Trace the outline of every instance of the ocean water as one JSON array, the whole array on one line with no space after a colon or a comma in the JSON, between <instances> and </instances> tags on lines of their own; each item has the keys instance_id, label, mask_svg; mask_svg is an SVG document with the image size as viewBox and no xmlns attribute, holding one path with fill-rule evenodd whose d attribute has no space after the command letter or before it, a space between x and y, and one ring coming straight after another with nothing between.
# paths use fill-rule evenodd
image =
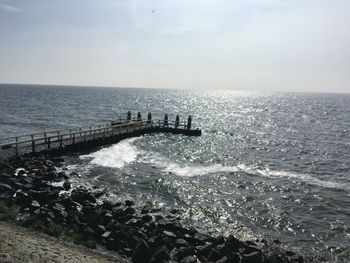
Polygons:
<instances>
[{"instance_id":1,"label":"ocean water","mask_svg":"<svg viewBox=\"0 0 350 263\"><path fill-rule=\"evenodd\" d=\"M313 254L320 255L331 261L349 261L350 221L350 94L263 93L224 91L181 91L171 90L42 86L0 85L0 138L37 132L86 126L109 121L130 110L135 113L140 110L145 117L150 110L154 117L163 117L166 112L171 120L178 113L184 121L191 113L194 126L203 130L201 138L167 134L148 135L130 139L86 153L66 156L69 170L78 172L83 176L74 183L92 184L107 188L111 199L133 198L139 203L150 201L162 207L179 209L186 223L212 234L233 234L245 239L263 238L272 241L278 238L286 248L309 255Z\"/></svg>"}]
</instances>

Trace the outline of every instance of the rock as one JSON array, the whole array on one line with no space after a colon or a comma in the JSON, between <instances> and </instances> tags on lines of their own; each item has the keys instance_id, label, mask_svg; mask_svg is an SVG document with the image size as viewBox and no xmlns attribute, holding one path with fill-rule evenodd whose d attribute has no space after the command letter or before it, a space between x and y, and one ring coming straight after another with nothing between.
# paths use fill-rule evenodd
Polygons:
<instances>
[{"instance_id":1,"label":"rock","mask_svg":"<svg viewBox=\"0 0 350 263\"><path fill-rule=\"evenodd\" d=\"M196 251L195 252L195 247L191 246L189 247L183 247L178 250L176 254L178 259L180 260L185 257L189 256L194 255Z\"/></svg>"},{"instance_id":2,"label":"rock","mask_svg":"<svg viewBox=\"0 0 350 263\"><path fill-rule=\"evenodd\" d=\"M148 243L152 249L156 249L156 248L161 246L163 242L162 238L159 236L153 236L148 239Z\"/></svg>"},{"instance_id":3,"label":"rock","mask_svg":"<svg viewBox=\"0 0 350 263\"><path fill-rule=\"evenodd\" d=\"M252 252L248 254L243 254L242 257L241 263L258 263L263 262L263 258L261 253L257 251L253 251L255 252Z\"/></svg>"},{"instance_id":4,"label":"rock","mask_svg":"<svg viewBox=\"0 0 350 263\"><path fill-rule=\"evenodd\" d=\"M81 175L74 171L75 172L72 172L68 175L71 177L79 177L80 179Z\"/></svg>"},{"instance_id":5,"label":"rock","mask_svg":"<svg viewBox=\"0 0 350 263\"><path fill-rule=\"evenodd\" d=\"M195 240L196 238L198 242L199 240L199 243L203 244L207 242L214 243L215 243L216 239L208 235L207 235L200 233L196 233L194 236Z\"/></svg>"},{"instance_id":6,"label":"rock","mask_svg":"<svg viewBox=\"0 0 350 263\"><path fill-rule=\"evenodd\" d=\"M197 257L195 256L187 256L180 261L182 263L197 263Z\"/></svg>"},{"instance_id":7,"label":"rock","mask_svg":"<svg viewBox=\"0 0 350 263\"><path fill-rule=\"evenodd\" d=\"M165 260L168 260L169 259L169 255L170 253L168 249L165 245L161 246L160 248L156 249L154 255L155 259L157 259L157 262Z\"/></svg>"},{"instance_id":8,"label":"rock","mask_svg":"<svg viewBox=\"0 0 350 263\"><path fill-rule=\"evenodd\" d=\"M71 189L71 182L67 180L63 183L63 188L67 191Z\"/></svg>"},{"instance_id":9,"label":"rock","mask_svg":"<svg viewBox=\"0 0 350 263\"><path fill-rule=\"evenodd\" d=\"M123 212L125 213L123 214L130 214L131 215L136 213L136 210L135 209L131 207L127 207Z\"/></svg>"},{"instance_id":10,"label":"rock","mask_svg":"<svg viewBox=\"0 0 350 263\"><path fill-rule=\"evenodd\" d=\"M168 237L172 238L176 238L176 236L173 232L169 231L163 231L164 235L166 235Z\"/></svg>"},{"instance_id":11,"label":"rock","mask_svg":"<svg viewBox=\"0 0 350 263\"><path fill-rule=\"evenodd\" d=\"M233 235L229 235L229 236L226 241L225 243L225 247L227 250L231 250L233 252L238 251L242 246L243 244L244 243L234 237Z\"/></svg>"},{"instance_id":12,"label":"rock","mask_svg":"<svg viewBox=\"0 0 350 263\"><path fill-rule=\"evenodd\" d=\"M213 246L214 245L210 243L206 243L205 245L198 246L196 247L197 255L199 255L203 257L206 257L207 258L209 254L211 249Z\"/></svg>"},{"instance_id":13,"label":"rock","mask_svg":"<svg viewBox=\"0 0 350 263\"><path fill-rule=\"evenodd\" d=\"M5 192L13 194L14 192L14 191L10 185L2 183L0 183L0 193L4 193Z\"/></svg>"},{"instance_id":14,"label":"rock","mask_svg":"<svg viewBox=\"0 0 350 263\"><path fill-rule=\"evenodd\" d=\"M154 218L150 215L146 214L142 216L142 220L145 222L149 222Z\"/></svg>"},{"instance_id":15,"label":"rock","mask_svg":"<svg viewBox=\"0 0 350 263\"><path fill-rule=\"evenodd\" d=\"M271 254L265 257L265 262L270 263L282 263L283 261L281 255L274 253L272 254Z\"/></svg>"},{"instance_id":16,"label":"rock","mask_svg":"<svg viewBox=\"0 0 350 263\"><path fill-rule=\"evenodd\" d=\"M111 234L111 232L109 231L107 231L103 233L101 237L104 238L109 238Z\"/></svg>"},{"instance_id":17,"label":"rock","mask_svg":"<svg viewBox=\"0 0 350 263\"><path fill-rule=\"evenodd\" d=\"M133 206L134 204L135 203L131 200L126 200L125 203L126 206Z\"/></svg>"},{"instance_id":18,"label":"rock","mask_svg":"<svg viewBox=\"0 0 350 263\"><path fill-rule=\"evenodd\" d=\"M37 209L40 208L40 203L38 202L39 201L33 200L31 204L31 208L33 209Z\"/></svg>"},{"instance_id":19,"label":"rock","mask_svg":"<svg viewBox=\"0 0 350 263\"><path fill-rule=\"evenodd\" d=\"M27 171L23 168L17 168L15 172L15 176L26 176L27 175Z\"/></svg>"},{"instance_id":20,"label":"rock","mask_svg":"<svg viewBox=\"0 0 350 263\"><path fill-rule=\"evenodd\" d=\"M217 250L218 249L212 248L211 248L208 255L207 259L212 262L214 262L220 259L221 257L221 256Z\"/></svg>"},{"instance_id":21,"label":"rock","mask_svg":"<svg viewBox=\"0 0 350 263\"><path fill-rule=\"evenodd\" d=\"M189 244L187 241L181 238L177 239L176 238L175 245L177 247L187 247Z\"/></svg>"},{"instance_id":22,"label":"rock","mask_svg":"<svg viewBox=\"0 0 350 263\"><path fill-rule=\"evenodd\" d=\"M16 204L22 207L29 206L31 204L32 200L28 195L28 194L22 191L23 190L18 190L17 192L16 190L15 196L14 194Z\"/></svg>"},{"instance_id":23,"label":"rock","mask_svg":"<svg viewBox=\"0 0 350 263\"><path fill-rule=\"evenodd\" d=\"M225 256L220 259L215 262L217 263L229 263L230 262L228 258L228 257Z\"/></svg>"},{"instance_id":24,"label":"rock","mask_svg":"<svg viewBox=\"0 0 350 263\"><path fill-rule=\"evenodd\" d=\"M71 198L75 201L79 203L81 203L85 201L88 201L92 203L96 203L96 200L92 193L87 192L89 191L78 189L74 189L71 194Z\"/></svg>"},{"instance_id":25,"label":"rock","mask_svg":"<svg viewBox=\"0 0 350 263\"><path fill-rule=\"evenodd\" d=\"M142 240L139 240L133 252L132 257L132 261L135 263L143 263L148 262L152 255L152 252L146 241Z\"/></svg>"},{"instance_id":26,"label":"rock","mask_svg":"<svg viewBox=\"0 0 350 263\"><path fill-rule=\"evenodd\" d=\"M216 239L214 243L217 245L220 245L225 243L225 239L222 235L218 235L220 236L216 237Z\"/></svg>"}]
</instances>

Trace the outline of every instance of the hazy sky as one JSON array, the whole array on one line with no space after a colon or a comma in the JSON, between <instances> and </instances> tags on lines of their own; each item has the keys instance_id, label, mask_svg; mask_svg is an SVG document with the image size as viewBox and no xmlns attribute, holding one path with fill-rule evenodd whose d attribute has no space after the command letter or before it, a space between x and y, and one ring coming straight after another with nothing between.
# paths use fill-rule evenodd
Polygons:
<instances>
[{"instance_id":1,"label":"hazy sky","mask_svg":"<svg viewBox=\"0 0 350 263\"><path fill-rule=\"evenodd\" d=\"M350 92L350 0L180 0L13 0L0 0L0 82L62 84L135 87L174 88L191 88L257 90Z\"/></svg>"}]
</instances>

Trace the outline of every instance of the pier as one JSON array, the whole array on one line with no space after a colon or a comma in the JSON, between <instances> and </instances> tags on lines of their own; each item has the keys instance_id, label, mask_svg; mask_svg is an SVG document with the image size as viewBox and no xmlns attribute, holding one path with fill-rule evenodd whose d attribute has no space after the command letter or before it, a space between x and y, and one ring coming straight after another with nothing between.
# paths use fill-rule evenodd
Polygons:
<instances>
[{"instance_id":1,"label":"pier","mask_svg":"<svg viewBox=\"0 0 350 263\"><path fill-rule=\"evenodd\" d=\"M166 133L181 134L189 136L201 136L201 129L192 129L192 117L188 116L187 121L181 122L178 114L175 121L169 121L168 114L165 114L164 119L152 120L152 113L148 113L147 119L143 120L139 111L136 117L132 117L131 112L127 112L127 118L114 120L104 124L94 125L87 127L63 130L59 130L44 132L5 138L0 138L0 158L7 158L12 156L21 155L29 153L48 152L57 152L63 154L69 152L88 150L100 146L116 143L123 139L139 136L146 134L159 133Z\"/></svg>"}]
</instances>

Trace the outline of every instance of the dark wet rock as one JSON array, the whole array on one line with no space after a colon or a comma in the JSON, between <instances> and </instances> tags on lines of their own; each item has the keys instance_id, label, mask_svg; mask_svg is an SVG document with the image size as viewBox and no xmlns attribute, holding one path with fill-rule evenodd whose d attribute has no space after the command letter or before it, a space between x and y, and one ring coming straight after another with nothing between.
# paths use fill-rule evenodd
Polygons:
<instances>
[{"instance_id":1,"label":"dark wet rock","mask_svg":"<svg viewBox=\"0 0 350 263\"><path fill-rule=\"evenodd\" d=\"M105 210L112 211L114 207L114 204L108 201L104 201L102 205L102 208Z\"/></svg>"},{"instance_id":2,"label":"dark wet rock","mask_svg":"<svg viewBox=\"0 0 350 263\"><path fill-rule=\"evenodd\" d=\"M71 194L71 198L75 201L79 203L81 203L85 201L88 201L92 203L96 203L96 200L92 193L87 192L89 191L78 189L74 189Z\"/></svg>"},{"instance_id":3,"label":"dark wet rock","mask_svg":"<svg viewBox=\"0 0 350 263\"><path fill-rule=\"evenodd\" d=\"M179 238L175 240L175 246L178 247L187 247L189 244L187 241L182 238Z\"/></svg>"},{"instance_id":4,"label":"dark wet rock","mask_svg":"<svg viewBox=\"0 0 350 263\"><path fill-rule=\"evenodd\" d=\"M25 176L27 175L27 170L23 168L17 168L15 174L15 176L20 176L18 177Z\"/></svg>"},{"instance_id":5,"label":"dark wet rock","mask_svg":"<svg viewBox=\"0 0 350 263\"><path fill-rule=\"evenodd\" d=\"M127 207L123 212L125 213L123 214L130 214L131 215L136 213L136 210L135 209L131 207Z\"/></svg>"},{"instance_id":6,"label":"dark wet rock","mask_svg":"<svg viewBox=\"0 0 350 263\"><path fill-rule=\"evenodd\" d=\"M256 263L263 262L263 257L261 253L257 251L253 251L255 252L252 252L248 254L243 254L242 257L241 262L244 263Z\"/></svg>"},{"instance_id":7,"label":"dark wet rock","mask_svg":"<svg viewBox=\"0 0 350 263\"><path fill-rule=\"evenodd\" d=\"M83 230L84 233L90 235L94 235L95 233L95 231L91 228L88 226Z\"/></svg>"},{"instance_id":8,"label":"dark wet rock","mask_svg":"<svg viewBox=\"0 0 350 263\"><path fill-rule=\"evenodd\" d=\"M283 262L283 260L281 256L281 255L274 253L270 254L265 257L265 262L268 263L279 263Z\"/></svg>"},{"instance_id":9,"label":"dark wet rock","mask_svg":"<svg viewBox=\"0 0 350 263\"><path fill-rule=\"evenodd\" d=\"M32 201L32 200L29 195L21 190L17 190L19 191L16 191L15 196L15 200L16 204L22 207L29 206L29 205Z\"/></svg>"},{"instance_id":10,"label":"dark wet rock","mask_svg":"<svg viewBox=\"0 0 350 263\"><path fill-rule=\"evenodd\" d=\"M197 257L195 256L187 256L184 258L179 262L184 263L197 263L198 261L197 262Z\"/></svg>"},{"instance_id":11,"label":"dark wet rock","mask_svg":"<svg viewBox=\"0 0 350 263\"><path fill-rule=\"evenodd\" d=\"M289 259L293 262L300 263L304 263L304 260L302 256L294 256Z\"/></svg>"},{"instance_id":12,"label":"dark wet rock","mask_svg":"<svg viewBox=\"0 0 350 263\"><path fill-rule=\"evenodd\" d=\"M135 203L131 200L126 200L125 203L126 206L133 206Z\"/></svg>"},{"instance_id":13,"label":"dark wet rock","mask_svg":"<svg viewBox=\"0 0 350 263\"><path fill-rule=\"evenodd\" d=\"M38 201L34 200L33 200L31 204L31 209L35 209L33 210L40 208L40 203Z\"/></svg>"},{"instance_id":14,"label":"dark wet rock","mask_svg":"<svg viewBox=\"0 0 350 263\"><path fill-rule=\"evenodd\" d=\"M230 250L234 252L239 250L242 247L243 243L232 235L229 235L227 239L226 238L225 247L228 250Z\"/></svg>"},{"instance_id":15,"label":"dark wet rock","mask_svg":"<svg viewBox=\"0 0 350 263\"><path fill-rule=\"evenodd\" d=\"M9 193L14 193L14 191L12 187L10 185L3 183L0 182L0 193L8 192Z\"/></svg>"},{"instance_id":16,"label":"dark wet rock","mask_svg":"<svg viewBox=\"0 0 350 263\"><path fill-rule=\"evenodd\" d=\"M145 222L149 222L152 221L153 217L150 215L146 214L142 216L142 220Z\"/></svg>"},{"instance_id":17,"label":"dark wet rock","mask_svg":"<svg viewBox=\"0 0 350 263\"><path fill-rule=\"evenodd\" d=\"M180 260L185 257L188 256L195 255L196 249L195 251L195 247L191 246L189 247L183 247L179 249L178 250L176 254L177 259Z\"/></svg>"},{"instance_id":18,"label":"dark wet rock","mask_svg":"<svg viewBox=\"0 0 350 263\"><path fill-rule=\"evenodd\" d=\"M81 175L76 172L75 173L74 171L70 173L69 176L70 177L79 177L80 179Z\"/></svg>"},{"instance_id":19,"label":"dark wet rock","mask_svg":"<svg viewBox=\"0 0 350 263\"><path fill-rule=\"evenodd\" d=\"M225 243L225 239L224 236L220 235L217 237L216 238L216 239L214 243L214 244L219 245L224 244Z\"/></svg>"},{"instance_id":20,"label":"dark wet rock","mask_svg":"<svg viewBox=\"0 0 350 263\"><path fill-rule=\"evenodd\" d=\"M148 262L152 255L152 252L146 241L142 240L139 240L136 246L132 255L132 261L135 263L141 263Z\"/></svg>"},{"instance_id":21,"label":"dark wet rock","mask_svg":"<svg viewBox=\"0 0 350 263\"><path fill-rule=\"evenodd\" d=\"M203 244L207 242L214 243L216 242L215 238L208 235L207 235L200 233L196 233L194 236L195 240L196 238L198 243Z\"/></svg>"},{"instance_id":22,"label":"dark wet rock","mask_svg":"<svg viewBox=\"0 0 350 263\"><path fill-rule=\"evenodd\" d=\"M243 248L245 254L248 254L254 252L260 252L262 251L255 246L249 245L244 245Z\"/></svg>"},{"instance_id":23,"label":"dark wet rock","mask_svg":"<svg viewBox=\"0 0 350 263\"><path fill-rule=\"evenodd\" d=\"M209 251L209 253L207 259L212 262L214 262L220 259L221 257L221 256L217 249L215 248L211 248Z\"/></svg>"},{"instance_id":24,"label":"dark wet rock","mask_svg":"<svg viewBox=\"0 0 350 263\"><path fill-rule=\"evenodd\" d=\"M71 189L71 182L67 180L63 183L63 188L67 191Z\"/></svg>"},{"instance_id":25,"label":"dark wet rock","mask_svg":"<svg viewBox=\"0 0 350 263\"><path fill-rule=\"evenodd\" d=\"M155 249L163 244L163 241L161 237L159 236L153 236L148 239L148 243L152 249Z\"/></svg>"},{"instance_id":26,"label":"dark wet rock","mask_svg":"<svg viewBox=\"0 0 350 263\"><path fill-rule=\"evenodd\" d=\"M98 234L102 234L106 232L106 230L105 226L101 225L97 225L96 230L98 233Z\"/></svg>"},{"instance_id":27,"label":"dark wet rock","mask_svg":"<svg viewBox=\"0 0 350 263\"><path fill-rule=\"evenodd\" d=\"M164 245L156 249L153 256L154 256L154 257L157 261L157 262L169 259L170 255L169 249Z\"/></svg>"}]
</instances>

